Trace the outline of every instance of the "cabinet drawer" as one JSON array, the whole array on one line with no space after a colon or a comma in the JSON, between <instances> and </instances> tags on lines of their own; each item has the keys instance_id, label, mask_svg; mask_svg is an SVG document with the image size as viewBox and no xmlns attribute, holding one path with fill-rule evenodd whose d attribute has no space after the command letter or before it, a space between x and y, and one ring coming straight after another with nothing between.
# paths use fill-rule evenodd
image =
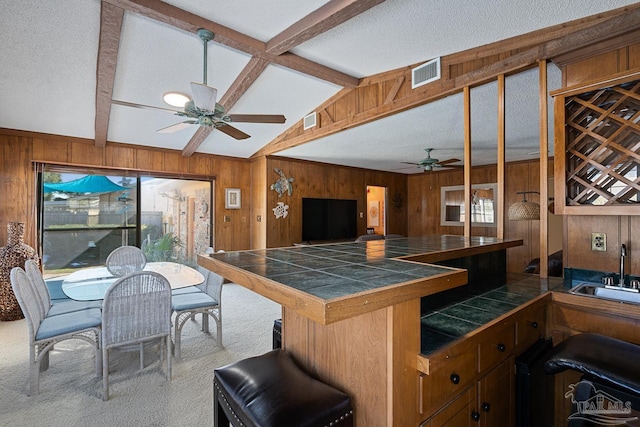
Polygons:
<instances>
[{"instance_id":1,"label":"cabinet drawer","mask_svg":"<svg viewBox=\"0 0 640 427\"><path fill-rule=\"evenodd\" d=\"M519 313L517 323L517 346L522 352L532 346L539 338L544 337L545 333L546 319L546 305L542 304L528 308Z\"/></svg>"},{"instance_id":2,"label":"cabinet drawer","mask_svg":"<svg viewBox=\"0 0 640 427\"><path fill-rule=\"evenodd\" d=\"M513 351L515 347L515 324L511 321L505 325L495 330L491 329L490 333L480 342L479 349L479 372L484 372L507 358Z\"/></svg>"},{"instance_id":3,"label":"cabinet drawer","mask_svg":"<svg viewBox=\"0 0 640 427\"><path fill-rule=\"evenodd\" d=\"M476 411L476 387L470 387L461 395L456 398L437 413L430 418L421 423L419 427L431 427L454 426L475 425L473 416Z\"/></svg>"},{"instance_id":4,"label":"cabinet drawer","mask_svg":"<svg viewBox=\"0 0 640 427\"><path fill-rule=\"evenodd\" d=\"M429 363L431 367L429 375L424 374L420 375L420 414L429 415L444 403L473 383L476 375L477 357L477 346L470 343L461 343L464 344L441 351L429 356Z\"/></svg>"}]
</instances>

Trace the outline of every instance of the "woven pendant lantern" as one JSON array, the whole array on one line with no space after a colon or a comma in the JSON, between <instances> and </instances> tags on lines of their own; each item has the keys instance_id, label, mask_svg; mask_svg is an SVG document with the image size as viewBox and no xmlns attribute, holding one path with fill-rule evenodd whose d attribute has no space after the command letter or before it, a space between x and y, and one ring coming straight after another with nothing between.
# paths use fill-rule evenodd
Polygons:
<instances>
[{"instance_id":1,"label":"woven pendant lantern","mask_svg":"<svg viewBox=\"0 0 640 427\"><path fill-rule=\"evenodd\" d=\"M531 202L526 200L526 194L530 193L534 193L539 194L538 192L532 191L526 192L517 192L517 194L523 194L523 200L515 203L510 206L508 212L508 219L513 221L536 220L540 220L540 205L535 202Z\"/></svg>"}]
</instances>

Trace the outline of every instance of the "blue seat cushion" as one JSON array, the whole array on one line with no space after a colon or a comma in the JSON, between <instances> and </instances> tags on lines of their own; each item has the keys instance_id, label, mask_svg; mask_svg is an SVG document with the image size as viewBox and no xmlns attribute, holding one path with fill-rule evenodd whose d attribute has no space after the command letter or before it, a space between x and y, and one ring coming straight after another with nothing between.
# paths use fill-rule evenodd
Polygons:
<instances>
[{"instance_id":1,"label":"blue seat cushion","mask_svg":"<svg viewBox=\"0 0 640 427\"><path fill-rule=\"evenodd\" d=\"M102 305L102 301L79 301L68 299L52 301L52 306L51 306L47 315L52 316L68 313L76 311L85 310L91 308L96 308L101 309Z\"/></svg>"},{"instance_id":2,"label":"blue seat cushion","mask_svg":"<svg viewBox=\"0 0 640 427\"><path fill-rule=\"evenodd\" d=\"M205 307L217 305L217 301L214 298L203 292L194 293L190 293L172 296L172 311L180 311Z\"/></svg>"},{"instance_id":3,"label":"blue seat cushion","mask_svg":"<svg viewBox=\"0 0 640 427\"><path fill-rule=\"evenodd\" d=\"M172 296L180 295L184 294L202 292L200 289L195 286L189 286L187 287L175 289L172 290Z\"/></svg>"},{"instance_id":4,"label":"blue seat cushion","mask_svg":"<svg viewBox=\"0 0 640 427\"><path fill-rule=\"evenodd\" d=\"M97 308L90 308L84 310L50 316L47 316L41 323L36 334L35 340L40 340L74 332L101 325L101 310Z\"/></svg>"},{"instance_id":5,"label":"blue seat cushion","mask_svg":"<svg viewBox=\"0 0 640 427\"><path fill-rule=\"evenodd\" d=\"M62 290L62 285L64 278L56 278L54 279L50 279L44 280L47 286L49 291L50 297L52 300L57 299L66 299L68 298Z\"/></svg>"}]
</instances>

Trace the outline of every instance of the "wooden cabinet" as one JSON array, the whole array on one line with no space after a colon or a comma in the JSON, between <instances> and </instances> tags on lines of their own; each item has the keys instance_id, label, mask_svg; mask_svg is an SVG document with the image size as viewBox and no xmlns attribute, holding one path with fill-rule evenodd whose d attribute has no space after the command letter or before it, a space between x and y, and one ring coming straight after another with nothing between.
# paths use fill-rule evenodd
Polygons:
<instances>
[{"instance_id":1,"label":"wooden cabinet","mask_svg":"<svg viewBox=\"0 0 640 427\"><path fill-rule=\"evenodd\" d=\"M479 372L485 372L493 366L505 359L514 351L515 345L515 322L510 319L506 324L492 328L491 333L486 334L485 338L480 341L479 346Z\"/></svg>"},{"instance_id":2,"label":"wooden cabinet","mask_svg":"<svg viewBox=\"0 0 640 427\"><path fill-rule=\"evenodd\" d=\"M474 426L491 427L503 425L514 425L515 419L515 390L514 357L510 356L500 364L478 379L477 383L471 385L440 409L433 415L421 424L421 427L460 426Z\"/></svg>"},{"instance_id":3,"label":"wooden cabinet","mask_svg":"<svg viewBox=\"0 0 640 427\"><path fill-rule=\"evenodd\" d=\"M430 415L438 408L473 383L476 377L477 355L477 345L474 339L469 339L439 351L428 358L429 374L422 373L419 378L420 396L420 414Z\"/></svg>"},{"instance_id":4,"label":"wooden cabinet","mask_svg":"<svg viewBox=\"0 0 640 427\"><path fill-rule=\"evenodd\" d=\"M546 326L547 304L536 304L523 309L517 314L516 327L516 354L521 354L537 342L541 338L545 336Z\"/></svg>"},{"instance_id":5,"label":"wooden cabinet","mask_svg":"<svg viewBox=\"0 0 640 427\"><path fill-rule=\"evenodd\" d=\"M640 166L640 148L637 143L639 133L637 125L637 105L640 98L640 72L636 71L612 76L604 80L561 89L551 93L554 97L555 145L555 177L555 186L556 214L596 215L639 215L637 205L640 195L640 187L637 182L638 170Z\"/></svg>"},{"instance_id":6,"label":"wooden cabinet","mask_svg":"<svg viewBox=\"0 0 640 427\"><path fill-rule=\"evenodd\" d=\"M430 418L420 424L420 427L441 427L448 426L452 427L475 426L479 425L475 419L480 415L476 410L477 404L477 394L475 386L471 386L458 396L451 402Z\"/></svg>"},{"instance_id":7,"label":"wooden cabinet","mask_svg":"<svg viewBox=\"0 0 640 427\"><path fill-rule=\"evenodd\" d=\"M478 401L479 425L488 427L499 426L510 426L515 424L515 376L514 372L515 358L511 356L489 372L478 381Z\"/></svg>"},{"instance_id":8,"label":"wooden cabinet","mask_svg":"<svg viewBox=\"0 0 640 427\"><path fill-rule=\"evenodd\" d=\"M523 306L520 310L502 318L472 333L465 338L426 356L422 355L418 356L418 366L421 370L419 378L419 412L425 420L421 425L430 427L447 426L484 426L513 425L515 421L515 358L536 342L545 332L548 296Z\"/></svg>"}]
</instances>

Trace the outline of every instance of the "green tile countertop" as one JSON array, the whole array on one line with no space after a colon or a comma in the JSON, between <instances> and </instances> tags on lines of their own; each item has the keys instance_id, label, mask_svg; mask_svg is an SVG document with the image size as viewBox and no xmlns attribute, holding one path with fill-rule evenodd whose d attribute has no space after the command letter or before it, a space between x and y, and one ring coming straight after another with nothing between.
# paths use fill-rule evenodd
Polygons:
<instances>
[{"instance_id":1,"label":"green tile countertop","mask_svg":"<svg viewBox=\"0 0 640 427\"><path fill-rule=\"evenodd\" d=\"M321 324L327 324L424 296L436 294L444 290L463 285L467 280L467 270L432 264L436 261L492 252L523 244L521 240L503 240L487 237L466 238L462 236L438 235L372 241L262 249L212 254L209 258L199 254L198 263L206 268L281 304Z\"/></svg>"},{"instance_id":2,"label":"green tile countertop","mask_svg":"<svg viewBox=\"0 0 640 427\"><path fill-rule=\"evenodd\" d=\"M492 289L471 289L466 286L443 292L436 298L432 297L423 308L423 314L421 318L421 353L427 355L467 334L493 320L511 311L541 295L551 290L564 288L562 278L551 278L542 281L537 275L509 275L508 283Z\"/></svg>"}]
</instances>

